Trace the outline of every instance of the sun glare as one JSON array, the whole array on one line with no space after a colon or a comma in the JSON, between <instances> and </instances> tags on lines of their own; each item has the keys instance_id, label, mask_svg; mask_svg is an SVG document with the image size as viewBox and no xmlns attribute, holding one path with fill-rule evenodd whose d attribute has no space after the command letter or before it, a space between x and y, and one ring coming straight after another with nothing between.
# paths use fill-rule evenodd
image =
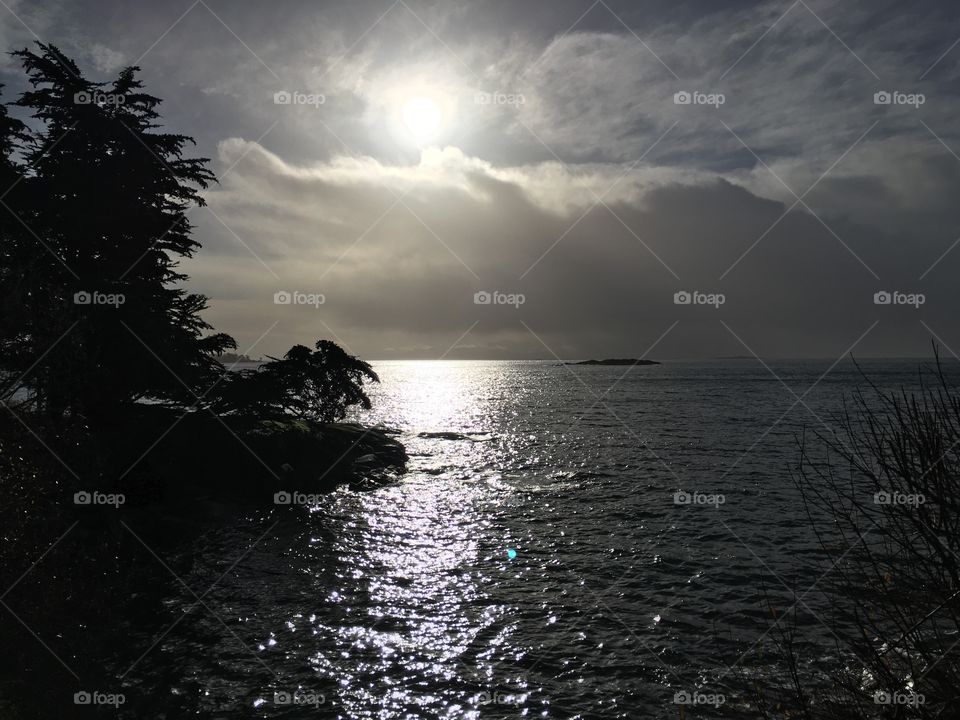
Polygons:
<instances>
[{"instance_id":1,"label":"sun glare","mask_svg":"<svg viewBox=\"0 0 960 720\"><path fill-rule=\"evenodd\" d=\"M406 126L418 143L425 143L436 137L441 126L443 118L441 109L435 101L426 97L415 97L406 102L403 109L403 119Z\"/></svg>"}]
</instances>

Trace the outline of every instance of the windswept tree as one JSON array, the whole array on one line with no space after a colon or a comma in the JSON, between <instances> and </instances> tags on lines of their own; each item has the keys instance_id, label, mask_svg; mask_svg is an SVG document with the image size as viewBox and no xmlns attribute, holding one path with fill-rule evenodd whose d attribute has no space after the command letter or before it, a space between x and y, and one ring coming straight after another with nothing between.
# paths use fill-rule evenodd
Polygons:
<instances>
[{"instance_id":1,"label":"windswept tree","mask_svg":"<svg viewBox=\"0 0 960 720\"><path fill-rule=\"evenodd\" d=\"M313 350L301 345L294 346L280 359L274 359L258 368L233 372L213 394L213 408L220 413L252 416L257 418L290 416L322 422L338 421L345 417L348 407L355 405L370 409L370 400L363 388L364 381L378 382L379 378L368 363L347 353L335 343L320 339Z\"/></svg>"},{"instance_id":2,"label":"windswept tree","mask_svg":"<svg viewBox=\"0 0 960 720\"><path fill-rule=\"evenodd\" d=\"M29 253L4 253L2 274L20 278L9 307L22 309L3 338L17 338L17 351L3 353L1 370L16 376L32 367L24 382L39 407L52 421L67 415L97 421L140 399L186 404L212 384L223 370L215 356L236 345L228 335L212 333L199 314L206 308L206 297L187 292L180 286L187 277L177 271L178 262L199 248L186 214L191 207L205 205L199 191L215 181L203 158L184 158L183 151L190 138L158 131L158 99L143 92L134 67L127 68L110 84L89 81L55 46L39 44L37 53L26 49L13 53L22 63L32 87L16 104L29 110L37 124L24 138L24 163L31 171L19 186L10 211L35 244ZM21 128L7 127L11 139Z\"/></svg>"}]
</instances>

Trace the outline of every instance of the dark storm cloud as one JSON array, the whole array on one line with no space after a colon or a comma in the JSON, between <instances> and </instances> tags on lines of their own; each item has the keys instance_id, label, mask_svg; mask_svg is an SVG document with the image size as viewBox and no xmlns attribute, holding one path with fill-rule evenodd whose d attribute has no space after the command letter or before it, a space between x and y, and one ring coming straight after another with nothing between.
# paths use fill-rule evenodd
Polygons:
<instances>
[{"instance_id":1,"label":"dark storm cloud","mask_svg":"<svg viewBox=\"0 0 960 720\"><path fill-rule=\"evenodd\" d=\"M509 346L514 354L541 357L549 354L524 323L553 351L564 356L641 352L674 321L680 322L662 348L672 356L745 353L719 320L723 320L759 354L839 355L876 321L881 321L863 352L915 347L923 352L923 321L947 332L959 298L953 278L960 255L928 271L950 242L935 223L898 229L886 222L883 208L909 200L895 184L879 190L873 179L846 178L843 191L863 199L855 214L824 212L826 226L810 213L756 195L720 177L686 178L632 173L605 206L594 207L583 187L595 184L597 194L614 179L538 176L496 169L452 151L404 172L369 162L302 168L283 167L262 149L233 142L224 147L225 158L247 151L244 167L212 201L216 214L231 218L230 225L252 252L245 258L234 257L239 239L207 219L208 257L189 270L217 298L216 315L221 324L244 317L262 330L279 321L271 336L281 339L331 329L360 351L370 355L411 344L432 349L415 355L442 355L470 327L470 356L478 355L477 345ZM874 306L875 291L925 292L929 299L922 309ZM272 293L282 289L325 294L326 303L320 307L272 306ZM675 306L675 291L723 292L727 301L721 309ZM477 290L524 294L522 307L474 305ZM943 209L942 220L957 225L959 211ZM264 230L280 224L287 229L282 237Z\"/></svg>"},{"instance_id":2,"label":"dark storm cloud","mask_svg":"<svg viewBox=\"0 0 960 720\"><path fill-rule=\"evenodd\" d=\"M960 351L960 335L951 326L960 302L954 289L960 249L941 258L960 235L958 94L960 15L953 3L696 1L684 2L346 2L222 3L12 3L0 26L7 48L22 47L37 35L60 46L103 80L127 63L140 62L149 91L163 97L166 125L198 138L199 154L213 157L224 182L208 194L210 209L192 213L204 251L187 265L195 288L212 296L210 320L248 345L270 328L259 349L277 353L291 343L330 333L364 355L535 356L563 355L638 354L678 320L655 354L663 356L748 354L732 332L762 355L837 356L878 320L858 352L923 355L932 330ZM425 157L397 128L403 102L419 94L438 99L448 118ZM873 294L883 289L926 293L921 309L874 305ZM673 293L686 289L725 294L722 309L676 306ZM320 308L274 305L273 293L284 289L325 294ZM525 294L521 308L474 305L479 289ZM273 104L277 90L323 94L324 104L299 106ZM680 91L724 97L714 105L676 105ZM914 105L876 105L877 91L924 98ZM8 98L23 87L9 59L2 67ZM500 92L523 102L478 102L479 94Z\"/></svg>"}]
</instances>

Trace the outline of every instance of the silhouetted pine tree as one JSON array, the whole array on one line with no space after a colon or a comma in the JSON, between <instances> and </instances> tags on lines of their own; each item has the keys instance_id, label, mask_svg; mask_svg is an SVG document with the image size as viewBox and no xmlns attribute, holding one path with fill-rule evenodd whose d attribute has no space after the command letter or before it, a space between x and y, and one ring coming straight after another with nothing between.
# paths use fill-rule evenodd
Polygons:
<instances>
[{"instance_id":1,"label":"silhouetted pine tree","mask_svg":"<svg viewBox=\"0 0 960 720\"><path fill-rule=\"evenodd\" d=\"M12 372L16 368L23 367L25 338L25 318L29 311L26 301L29 295L26 285L28 277L38 277L37 265L46 263L39 255L46 252L40 243L29 237L18 219L3 206L23 206L21 198L26 189L23 169L15 159L15 155L26 136L24 124L9 116L5 105L0 104L0 359L0 369ZM14 382L18 376L11 376L8 382ZM0 389L6 389L6 383L0 382Z\"/></svg>"},{"instance_id":2,"label":"silhouetted pine tree","mask_svg":"<svg viewBox=\"0 0 960 720\"><path fill-rule=\"evenodd\" d=\"M195 392L202 393L223 370L214 356L236 345L227 334L204 335L211 327L199 317L207 299L177 287L187 277L177 271L178 261L198 248L185 213L191 205L205 204L198 191L216 180L202 159L183 158L183 147L191 138L156 131L159 99L142 92L136 67L126 68L112 84L91 82L52 45L39 44L39 53L24 49L13 54L22 61L32 87L16 104L30 110L40 126L27 139L24 161L31 174L22 184L26 191L13 208L43 254L31 252L31 264L15 264L5 272L25 275L22 303L30 307L23 319L21 353L3 358L3 370L19 372L38 362L25 381L35 393L41 409L54 420L68 413L96 420L142 398L189 405ZM96 299L116 299L112 304L97 304Z\"/></svg>"}]
</instances>

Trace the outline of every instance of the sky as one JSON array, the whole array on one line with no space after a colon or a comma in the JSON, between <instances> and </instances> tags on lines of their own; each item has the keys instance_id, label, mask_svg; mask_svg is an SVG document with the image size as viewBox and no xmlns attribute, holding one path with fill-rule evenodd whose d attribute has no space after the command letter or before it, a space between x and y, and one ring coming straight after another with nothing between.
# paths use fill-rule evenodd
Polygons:
<instances>
[{"instance_id":1,"label":"sky","mask_svg":"<svg viewBox=\"0 0 960 720\"><path fill-rule=\"evenodd\" d=\"M189 213L203 250L182 265L192 289L210 297L207 321L238 339L238 350L259 357L327 337L366 359L647 358L929 356L934 339L948 355L960 350L960 202L960 5L946 0L642 0L283 0L274 3L210 0L134 3L118 0L4 0L0 12L3 47L11 51L41 40L58 45L92 79L107 81L126 65L140 65L147 91L161 98L165 129L192 136L221 182L204 193L209 206ZM15 99L25 84L13 57L2 57L0 71L6 100Z\"/></svg>"}]
</instances>

